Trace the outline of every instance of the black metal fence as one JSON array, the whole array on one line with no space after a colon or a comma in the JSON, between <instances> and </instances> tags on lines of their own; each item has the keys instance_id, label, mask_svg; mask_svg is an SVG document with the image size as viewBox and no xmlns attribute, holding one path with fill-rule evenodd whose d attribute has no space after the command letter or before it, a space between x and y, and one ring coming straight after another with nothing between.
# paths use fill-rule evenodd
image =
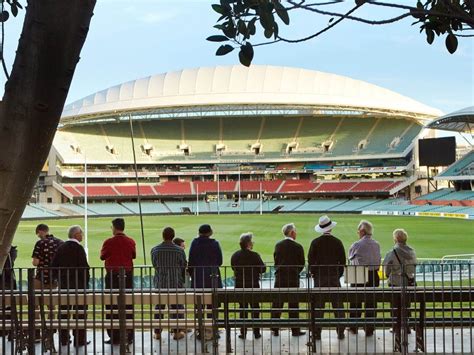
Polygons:
<instances>
[{"instance_id":1,"label":"black metal fence","mask_svg":"<svg viewBox=\"0 0 474 355\"><path fill-rule=\"evenodd\" d=\"M168 282L169 287L156 288L163 280L157 281L153 267L137 267L130 271L107 272L102 268L49 270L50 274L37 274L35 269L14 269L14 278L1 278L0 303L0 353L8 354L56 352L61 354L78 353L221 353L310 353L405 353L416 351L434 353L474 353L473 309L474 303L474 264L469 262L430 263L399 269L397 278L388 279L375 267L346 267L337 266L304 268L300 274L299 267L280 268L276 278L273 268L262 274L256 266L237 269L237 281L231 267L193 269L193 275L186 275L184 287L173 287L172 277ZM175 275L176 269L171 268L160 275ZM197 284L208 276L209 284Z\"/></svg>"}]
</instances>

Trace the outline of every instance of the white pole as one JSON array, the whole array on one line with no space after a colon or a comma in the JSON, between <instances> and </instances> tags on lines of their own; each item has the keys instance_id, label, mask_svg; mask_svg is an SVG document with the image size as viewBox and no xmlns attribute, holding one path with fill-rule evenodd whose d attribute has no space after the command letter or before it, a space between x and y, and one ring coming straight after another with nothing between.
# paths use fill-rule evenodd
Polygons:
<instances>
[{"instance_id":1,"label":"white pole","mask_svg":"<svg viewBox=\"0 0 474 355\"><path fill-rule=\"evenodd\" d=\"M199 186L197 183L196 188L196 215L199 216Z\"/></svg>"},{"instance_id":2,"label":"white pole","mask_svg":"<svg viewBox=\"0 0 474 355\"><path fill-rule=\"evenodd\" d=\"M260 191L259 195L260 199L260 215L264 214L263 213L263 206L262 191L262 184L260 181Z\"/></svg>"},{"instance_id":3,"label":"white pole","mask_svg":"<svg viewBox=\"0 0 474 355\"><path fill-rule=\"evenodd\" d=\"M88 258L88 192L87 171L87 158L85 153L84 156L84 249L86 254L87 260Z\"/></svg>"},{"instance_id":4,"label":"white pole","mask_svg":"<svg viewBox=\"0 0 474 355\"><path fill-rule=\"evenodd\" d=\"M238 198L239 212L239 216L241 213L241 174L240 165L239 163L238 178Z\"/></svg>"},{"instance_id":5,"label":"white pole","mask_svg":"<svg viewBox=\"0 0 474 355\"><path fill-rule=\"evenodd\" d=\"M220 181L219 170L219 166L217 163L217 203L218 215L220 215Z\"/></svg>"}]
</instances>

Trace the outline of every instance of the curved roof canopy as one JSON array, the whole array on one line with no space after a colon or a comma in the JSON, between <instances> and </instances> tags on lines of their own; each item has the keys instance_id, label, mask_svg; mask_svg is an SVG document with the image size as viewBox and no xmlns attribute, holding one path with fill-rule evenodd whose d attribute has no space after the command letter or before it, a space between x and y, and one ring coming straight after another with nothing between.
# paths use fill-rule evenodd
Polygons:
<instances>
[{"instance_id":1,"label":"curved roof canopy","mask_svg":"<svg viewBox=\"0 0 474 355\"><path fill-rule=\"evenodd\" d=\"M426 126L427 128L444 130L453 131L464 133L474 133L474 106L470 106L465 108L446 115L441 117L437 120L433 121Z\"/></svg>"},{"instance_id":2,"label":"curved roof canopy","mask_svg":"<svg viewBox=\"0 0 474 355\"><path fill-rule=\"evenodd\" d=\"M249 105L253 107L262 107L268 105L275 107L301 107L322 110L357 111L357 114L373 113L421 119L431 119L441 115L440 111L394 92L362 81L327 73L297 68L253 65L249 68L240 65L228 66L204 67L165 73L131 81L100 91L70 104L64 108L61 123L65 124L91 120L95 118L113 117L122 114L157 111L161 109L199 107L223 107Z\"/></svg>"}]
</instances>

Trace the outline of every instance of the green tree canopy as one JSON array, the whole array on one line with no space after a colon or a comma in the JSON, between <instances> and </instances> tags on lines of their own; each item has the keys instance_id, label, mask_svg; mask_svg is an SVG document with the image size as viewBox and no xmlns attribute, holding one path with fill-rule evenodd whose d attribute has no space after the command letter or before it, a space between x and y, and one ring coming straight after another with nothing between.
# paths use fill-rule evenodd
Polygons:
<instances>
[{"instance_id":1,"label":"green tree canopy","mask_svg":"<svg viewBox=\"0 0 474 355\"><path fill-rule=\"evenodd\" d=\"M425 34L428 44L432 44L436 37L445 37L446 48L451 54L457 50L459 37L474 37L474 0L419 0L408 6L409 1L389 2L362 0L352 0L353 5L349 10L343 13L335 11L335 6L343 0L338 0L311 2L290 0L285 1L277 0L220 0L220 3L212 5L212 9L219 14L215 28L222 33L208 37L209 42L222 42L215 55L225 55L239 48L239 61L246 66L250 65L254 56L254 47L280 42L295 43L306 41L316 37L329 30L345 19L372 25L383 25L396 22L409 17L415 21L411 24L419 27L420 32ZM280 29L281 25L290 26L290 14L295 11L306 11L312 13L316 16L328 16L327 26L302 38L291 39L285 37ZM396 9L399 13L395 16L383 19L373 19L357 16L357 10L363 6L382 7ZM252 44L250 40L261 32L268 41L256 44Z\"/></svg>"}]
</instances>

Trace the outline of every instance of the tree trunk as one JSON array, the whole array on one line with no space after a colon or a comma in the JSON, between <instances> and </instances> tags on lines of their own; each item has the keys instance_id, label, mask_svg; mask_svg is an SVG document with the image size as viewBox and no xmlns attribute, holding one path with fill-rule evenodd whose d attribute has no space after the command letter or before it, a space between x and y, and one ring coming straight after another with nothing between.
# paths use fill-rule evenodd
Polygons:
<instances>
[{"instance_id":1,"label":"tree trunk","mask_svg":"<svg viewBox=\"0 0 474 355\"><path fill-rule=\"evenodd\" d=\"M24 24L10 78L6 83L4 96L0 108L0 265L3 266L21 216L49 152L63 108L81 50L87 35L96 0L29 0L25 16ZM31 237L33 242L35 238L33 229ZM31 251L19 251L26 254Z\"/></svg>"}]
</instances>

